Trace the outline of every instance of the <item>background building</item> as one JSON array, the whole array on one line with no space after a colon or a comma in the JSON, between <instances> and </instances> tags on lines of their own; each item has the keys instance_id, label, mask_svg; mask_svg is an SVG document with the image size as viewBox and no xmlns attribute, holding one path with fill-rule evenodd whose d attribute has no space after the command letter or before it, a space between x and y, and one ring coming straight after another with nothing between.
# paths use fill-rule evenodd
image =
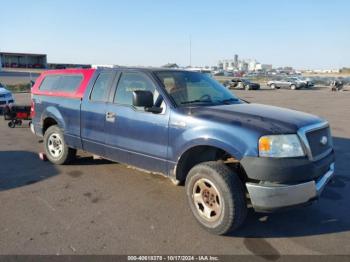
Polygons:
<instances>
[{"instance_id":1,"label":"background building","mask_svg":"<svg viewBox=\"0 0 350 262\"><path fill-rule=\"evenodd\" d=\"M225 59L218 61L218 67L220 70L231 71L242 71L246 72L263 71L271 70L272 69L272 65L262 64L257 61L258 60L252 59L243 59L239 60L239 58L237 54L235 54L233 59Z\"/></svg>"},{"instance_id":2,"label":"background building","mask_svg":"<svg viewBox=\"0 0 350 262\"><path fill-rule=\"evenodd\" d=\"M234 63L235 67L238 67L239 59L238 58L238 54L235 54L234 57Z\"/></svg>"},{"instance_id":3,"label":"background building","mask_svg":"<svg viewBox=\"0 0 350 262\"><path fill-rule=\"evenodd\" d=\"M218 63L218 68L224 70L231 70L231 71L237 68L237 66L235 64L235 60L233 59L223 59L225 60L220 60ZM237 58L238 60L238 57ZM238 64L238 61L237 62Z\"/></svg>"},{"instance_id":4,"label":"background building","mask_svg":"<svg viewBox=\"0 0 350 262\"><path fill-rule=\"evenodd\" d=\"M22 53L18 53L0 52L0 59L1 67L6 68L47 68L47 55L45 54L38 54Z\"/></svg>"}]
</instances>

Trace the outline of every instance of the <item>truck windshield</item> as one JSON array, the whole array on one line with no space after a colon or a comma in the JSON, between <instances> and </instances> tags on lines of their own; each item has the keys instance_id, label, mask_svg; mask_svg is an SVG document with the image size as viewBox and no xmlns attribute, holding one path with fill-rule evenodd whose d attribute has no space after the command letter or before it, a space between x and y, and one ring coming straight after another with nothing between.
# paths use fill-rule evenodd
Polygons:
<instances>
[{"instance_id":1,"label":"truck windshield","mask_svg":"<svg viewBox=\"0 0 350 262\"><path fill-rule=\"evenodd\" d=\"M233 95L230 91L213 79L205 74L195 72L183 71L160 71L155 73L162 83L163 83L168 94L173 99L177 106L187 106L193 104L208 106L209 105L218 105L225 104L242 103L239 99Z\"/></svg>"}]
</instances>

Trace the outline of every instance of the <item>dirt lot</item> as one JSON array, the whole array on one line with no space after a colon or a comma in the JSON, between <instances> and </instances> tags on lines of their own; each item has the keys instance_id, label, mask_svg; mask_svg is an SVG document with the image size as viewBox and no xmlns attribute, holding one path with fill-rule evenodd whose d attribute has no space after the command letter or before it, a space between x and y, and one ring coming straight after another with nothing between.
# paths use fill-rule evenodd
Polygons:
<instances>
[{"instance_id":1,"label":"dirt lot","mask_svg":"<svg viewBox=\"0 0 350 262\"><path fill-rule=\"evenodd\" d=\"M274 260L285 254L350 254L350 175L349 171L350 153L350 92L331 93L325 90L310 91L267 90L263 91L236 91L237 95L249 101L282 106L316 114L328 119L332 127L337 158L336 163L337 176L334 182L328 186L319 202L309 207L276 214L257 214L251 211L243 228L230 236L221 237L210 235L197 224L188 208L183 187L176 187L166 178L148 174L127 168L123 165L100 160L94 160L84 155L73 164L68 166L54 166L38 159L37 153L42 147L42 142L32 135L28 128L9 129L4 121L0 119L0 254L240 254L273 255ZM17 96L17 101L28 101L29 97L26 93Z\"/></svg>"}]
</instances>

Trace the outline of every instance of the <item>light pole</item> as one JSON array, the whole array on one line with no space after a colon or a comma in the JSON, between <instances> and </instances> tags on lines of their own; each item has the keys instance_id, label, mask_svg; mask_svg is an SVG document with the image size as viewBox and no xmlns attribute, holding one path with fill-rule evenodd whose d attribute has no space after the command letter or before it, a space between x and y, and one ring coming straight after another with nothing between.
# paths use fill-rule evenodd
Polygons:
<instances>
[{"instance_id":1,"label":"light pole","mask_svg":"<svg viewBox=\"0 0 350 262\"><path fill-rule=\"evenodd\" d=\"M1 48L0 51L0 72L2 69L2 59Z\"/></svg>"},{"instance_id":2,"label":"light pole","mask_svg":"<svg viewBox=\"0 0 350 262\"><path fill-rule=\"evenodd\" d=\"M192 42L191 38L192 38L190 34L189 41L189 60L190 64L189 62L190 67L192 67Z\"/></svg>"}]
</instances>

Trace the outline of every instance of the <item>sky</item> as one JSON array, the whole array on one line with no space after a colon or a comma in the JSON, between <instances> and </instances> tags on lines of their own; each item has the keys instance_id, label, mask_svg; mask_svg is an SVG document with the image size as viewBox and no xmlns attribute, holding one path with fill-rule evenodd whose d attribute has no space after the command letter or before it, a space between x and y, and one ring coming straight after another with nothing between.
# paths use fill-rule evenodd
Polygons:
<instances>
[{"instance_id":1,"label":"sky","mask_svg":"<svg viewBox=\"0 0 350 262\"><path fill-rule=\"evenodd\" d=\"M219 59L232 58L236 53L241 58L254 58L263 63L278 66L292 66L299 69L322 69L350 67L350 0L241 0L237 1L177 0L130 0L126 1L110 0L62 0L58 1L46 0L0 0L0 52L27 52L44 53L48 55L48 62L59 63L115 64L133 66L160 66L167 63L176 63L186 67L190 62L190 41L191 40L192 66L216 65Z\"/></svg>"}]
</instances>

